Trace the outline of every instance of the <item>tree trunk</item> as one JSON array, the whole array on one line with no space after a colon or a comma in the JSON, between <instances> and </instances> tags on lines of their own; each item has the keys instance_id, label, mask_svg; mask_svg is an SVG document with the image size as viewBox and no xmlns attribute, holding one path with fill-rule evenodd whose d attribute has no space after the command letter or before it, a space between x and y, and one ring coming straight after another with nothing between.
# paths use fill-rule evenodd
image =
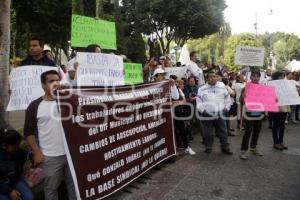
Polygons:
<instances>
[{"instance_id":1,"label":"tree trunk","mask_svg":"<svg viewBox=\"0 0 300 200\"><path fill-rule=\"evenodd\" d=\"M103 11L103 0L96 0L95 16L97 19L101 18L99 19L103 19L104 12Z\"/></svg>"},{"instance_id":2,"label":"tree trunk","mask_svg":"<svg viewBox=\"0 0 300 200\"><path fill-rule=\"evenodd\" d=\"M11 0L1 0L0 3L0 92L0 127L2 127L6 125L5 119L6 114L5 110L7 105L8 99L8 92L9 88L8 87L9 65L10 43L10 10Z\"/></svg>"}]
</instances>

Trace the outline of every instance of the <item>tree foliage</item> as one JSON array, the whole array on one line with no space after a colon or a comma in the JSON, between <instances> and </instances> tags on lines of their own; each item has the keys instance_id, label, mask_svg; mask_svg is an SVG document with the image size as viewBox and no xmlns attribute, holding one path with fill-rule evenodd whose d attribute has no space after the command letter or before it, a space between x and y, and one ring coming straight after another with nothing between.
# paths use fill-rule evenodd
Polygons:
<instances>
[{"instance_id":1,"label":"tree foliage","mask_svg":"<svg viewBox=\"0 0 300 200\"><path fill-rule=\"evenodd\" d=\"M71 19L72 9L74 13L92 17L96 16L96 0L29 0L13 0L12 9L12 38L11 36L12 43L13 55L21 56L21 57L25 56L26 45L28 40L31 36L37 36L41 38L55 51L59 48L63 49L65 54L68 55L71 27ZM107 0L101 0L98 11L103 13L99 15L102 19L116 22L117 42L117 54L127 54L129 58L140 58L136 61L144 61L145 53L145 44L141 42L138 30L134 32L126 22L124 9L119 8L118 0L111 1ZM139 39L136 41L132 42L131 39ZM138 54L133 48L137 48Z\"/></svg>"},{"instance_id":2,"label":"tree foliage","mask_svg":"<svg viewBox=\"0 0 300 200\"><path fill-rule=\"evenodd\" d=\"M198 52L200 57L201 61L208 63L218 63L222 62L222 58L224 55L224 49L225 41L230 37L231 33L231 29L229 24L228 23L224 23L220 28L218 32L214 34L206 36L205 37L194 40L189 40L188 42L189 50Z\"/></svg>"},{"instance_id":3,"label":"tree foliage","mask_svg":"<svg viewBox=\"0 0 300 200\"><path fill-rule=\"evenodd\" d=\"M188 1L180 0L155 0L151 1L145 0L123 0L122 2L127 14L127 22L137 30L142 33L151 37L153 43L156 39L160 44L161 50L163 54L168 53L172 41L175 41L178 45L183 46L186 41L190 39L195 39L218 31L223 22L223 10L226 8L224 0L192 0Z\"/></svg>"},{"instance_id":4,"label":"tree foliage","mask_svg":"<svg viewBox=\"0 0 300 200\"><path fill-rule=\"evenodd\" d=\"M286 34L284 37L274 42L273 47L273 51L275 56L279 62L279 64L285 64L293 59L300 59L300 40L297 35L291 34Z\"/></svg>"},{"instance_id":5,"label":"tree foliage","mask_svg":"<svg viewBox=\"0 0 300 200\"><path fill-rule=\"evenodd\" d=\"M70 38L71 8L72 8L71 1L69 0L53 0L49 1L45 0L13 0L12 6L15 11L16 15L16 21L17 39L19 35L23 42L24 43L17 43L24 48L24 47L29 37L33 36L37 36L44 39L53 49L60 48L67 52L68 42Z\"/></svg>"}]
</instances>

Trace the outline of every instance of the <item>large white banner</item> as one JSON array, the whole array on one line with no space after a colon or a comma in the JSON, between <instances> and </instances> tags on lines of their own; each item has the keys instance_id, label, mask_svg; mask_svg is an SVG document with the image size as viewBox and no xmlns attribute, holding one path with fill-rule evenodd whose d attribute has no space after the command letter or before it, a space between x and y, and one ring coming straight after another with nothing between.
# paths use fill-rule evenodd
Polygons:
<instances>
[{"instance_id":1,"label":"large white banner","mask_svg":"<svg viewBox=\"0 0 300 200\"><path fill-rule=\"evenodd\" d=\"M113 86L124 85L124 73L123 58L119 56L110 54L92 53L87 53L77 52L77 61L79 64L76 75L77 79L77 86Z\"/></svg>"},{"instance_id":2,"label":"large white banner","mask_svg":"<svg viewBox=\"0 0 300 200\"><path fill-rule=\"evenodd\" d=\"M11 93L9 103L7 107L7 111L25 110L32 101L44 95L44 91L42 88L41 81L40 77L43 72L51 70L59 70L55 67L44 66L32 65L30 66L23 66L15 68L11 71L10 76L10 89Z\"/></svg>"},{"instance_id":3,"label":"large white banner","mask_svg":"<svg viewBox=\"0 0 300 200\"><path fill-rule=\"evenodd\" d=\"M243 46L237 45L236 50L235 59L234 63L237 65L254 66L259 66L259 67L263 66L264 60L265 49L262 46L261 48L255 47Z\"/></svg>"},{"instance_id":4,"label":"large white banner","mask_svg":"<svg viewBox=\"0 0 300 200\"><path fill-rule=\"evenodd\" d=\"M275 80L273 81L269 81L267 84L275 87L276 93L278 99L278 103L280 106L287 105L299 105L300 103L300 98L296 88L296 82L292 80Z\"/></svg>"},{"instance_id":5,"label":"large white banner","mask_svg":"<svg viewBox=\"0 0 300 200\"><path fill-rule=\"evenodd\" d=\"M166 77L169 78L170 75L175 75L180 79L182 78L186 78L186 75L187 67L168 67L166 68L165 69L165 70L167 73Z\"/></svg>"}]
</instances>

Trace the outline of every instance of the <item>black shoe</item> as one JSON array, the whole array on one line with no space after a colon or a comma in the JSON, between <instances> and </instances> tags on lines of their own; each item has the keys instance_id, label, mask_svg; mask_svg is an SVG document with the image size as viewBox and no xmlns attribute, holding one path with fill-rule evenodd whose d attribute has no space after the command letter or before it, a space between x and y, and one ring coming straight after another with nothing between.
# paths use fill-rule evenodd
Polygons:
<instances>
[{"instance_id":1,"label":"black shoe","mask_svg":"<svg viewBox=\"0 0 300 200\"><path fill-rule=\"evenodd\" d=\"M221 152L228 155L232 155L234 153L229 150L231 149L222 149Z\"/></svg>"},{"instance_id":2,"label":"black shoe","mask_svg":"<svg viewBox=\"0 0 300 200\"><path fill-rule=\"evenodd\" d=\"M212 149L205 149L205 151L204 152L208 154L210 154L212 151Z\"/></svg>"},{"instance_id":3,"label":"black shoe","mask_svg":"<svg viewBox=\"0 0 300 200\"><path fill-rule=\"evenodd\" d=\"M235 134L229 133L228 132L228 136L235 136Z\"/></svg>"},{"instance_id":4,"label":"black shoe","mask_svg":"<svg viewBox=\"0 0 300 200\"><path fill-rule=\"evenodd\" d=\"M236 130L232 128L228 129L233 132Z\"/></svg>"}]
</instances>

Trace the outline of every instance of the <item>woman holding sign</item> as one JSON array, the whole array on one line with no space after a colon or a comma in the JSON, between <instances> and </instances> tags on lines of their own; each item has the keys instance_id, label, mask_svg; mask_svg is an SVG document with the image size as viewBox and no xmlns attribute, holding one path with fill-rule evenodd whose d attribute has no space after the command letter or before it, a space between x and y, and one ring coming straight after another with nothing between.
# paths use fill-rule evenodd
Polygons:
<instances>
[{"instance_id":1,"label":"woman holding sign","mask_svg":"<svg viewBox=\"0 0 300 200\"><path fill-rule=\"evenodd\" d=\"M288 147L284 145L283 146L283 141L285 129L285 120L287 116L288 112L290 112L290 106L279 106L279 112L269 112L269 115L272 121L273 127L272 125L273 143L274 143L273 148L277 150L281 150L288 149ZM285 74L282 72L279 71L272 74L272 80L280 80L285 78Z\"/></svg>"}]
</instances>

